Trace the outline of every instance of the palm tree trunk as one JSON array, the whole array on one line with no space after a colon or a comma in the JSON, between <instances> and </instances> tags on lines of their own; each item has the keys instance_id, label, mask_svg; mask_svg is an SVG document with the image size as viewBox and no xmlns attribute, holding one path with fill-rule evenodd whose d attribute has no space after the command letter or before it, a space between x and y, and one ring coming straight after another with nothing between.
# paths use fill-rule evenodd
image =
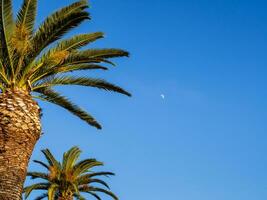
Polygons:
<instances>
[{"instance_id":1,"label":"palm tree trunk","mask_svg":"<svg viewBox=\"0 0 267 200\"><path fill-rule=\"evenodd\" d=\"M67 196L69 197L58 197L58 200L73 200L73 197L71 196Z\"/></svg>"},{"instance_id":2,"label":"palm tree trunk","mask_svg":"<svg viewBox=\"0 0 267 200\"><path fill-rule=\"evenodd\" d=\"M40 118L40 110L38 105L26 91L14 89L15 90L9 90L0 94L0 200L20 200L22 197L23 184L25 180L28 163L34 147L40 136L41 131Z\"/></svg>"}]
</instances>

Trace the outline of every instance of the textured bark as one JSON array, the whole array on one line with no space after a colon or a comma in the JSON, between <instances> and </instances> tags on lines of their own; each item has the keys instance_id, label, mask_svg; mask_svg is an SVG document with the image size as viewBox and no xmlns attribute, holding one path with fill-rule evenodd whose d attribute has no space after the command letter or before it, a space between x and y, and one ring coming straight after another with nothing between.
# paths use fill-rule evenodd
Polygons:
<instances>
[{"instance_id":1,"label":"textured bark","mask_svg":"<svg viewBox=\"0 0 267 200\"><path fill-rule=\"evenodd\" d=\"M26 175L28 163L34 147L40 136L41 131L40 118L40 110L38 105L27 92L20 90L10 90L0 94L0 200L20 200L22 197L22 190Z\"/></svg>"},{"instance_id":2,"label":"textured bark","mask_svg":"<svg viewBox=\"0 0 267 200\"><path fill-rule=\"evenodd\" d=\"M73 200L73 197L71 196L67 196L69 197L58 197L58 200Z\"/></svg>"}]
</instances>

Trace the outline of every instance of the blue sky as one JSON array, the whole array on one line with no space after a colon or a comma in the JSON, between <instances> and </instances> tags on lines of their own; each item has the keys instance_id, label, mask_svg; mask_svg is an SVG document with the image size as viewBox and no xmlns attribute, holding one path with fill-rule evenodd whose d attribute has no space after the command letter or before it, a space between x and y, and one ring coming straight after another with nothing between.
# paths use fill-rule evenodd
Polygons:
<instances>
[{"instance_id":1,"label":"blue sky","mask_svg":"<svg viewBox=\"0 0 267 200\"><path fill-rule=\"evenodd\" d=\"M117 59L118 66L107 72L95 72L87 75L105 78L124 87L134 94L132 98L87 88L60 88L58 89L85 108L103 124L104 129L100 131L96 130L60 108L40 102L44 112L43 123L44 135L39 142L33 154L33 159L43 159L39 150L48 147L58 157L72 145L79 145L84 152L83 158L94 157L106 163L103 169L114 171L118 175L109 180L112 190L123 200L161 200L165 199L176 200L265 200L267 196L267 122L267 92L266 88L267 82L267 25L266 1L230 0L167 0L163 1L155 0L134 1L126 0L92 0L90 11L93 18L91 22L85 24L71 33L80 33L98 31L103 31L107 34L105 39L96 43L93 47L119 47L129 50L132 55L130 59ZM56 1L39 0L39 22L47 15L56 9L74 1L66 0ZM38 169L32 162L29 167L34 170ZM15 8L22 1L14 0ZM164 100L160 97L161 93L167 96ZM108 196L102 199L109 200Z\"/></svg>"}]
</instances>

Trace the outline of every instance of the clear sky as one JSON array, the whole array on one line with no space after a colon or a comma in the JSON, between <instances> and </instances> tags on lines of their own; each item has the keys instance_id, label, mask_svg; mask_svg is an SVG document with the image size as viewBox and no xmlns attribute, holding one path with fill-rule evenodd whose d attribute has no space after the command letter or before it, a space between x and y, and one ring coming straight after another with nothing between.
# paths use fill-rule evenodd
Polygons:
<instances>
[{"instance_id":1,"label":"clear sky","mask_svg":"<svg viewBox=\"0 0 267 200\"><path fill-rule=\"evenodd\" d=\"M129 50L132 55L130 59L117 59L118 66L107 72L95 72L87 75L105 78L124 87L134 94L132 98L93 89L72 87L67 89L58 89L92 113L103 125L104 129L99 131L87 125L61 108L42 103L44 115L42 120L44 135L39 142L33 155L33 159L43 159L39 150L48 147L58 157L73 145L79 145L84 152L83 158L94 157L106 163L103 169L114 171L118 175L109 180L112 190L123 200L265 200L267 196L267 89L267 11L267 2L263 0L147 0L140 1L124 0L92 0L90 10L93 20L85 24L71 33L101 31L106 32L106 38L93 45L99 47L119 47ZM70 0L39 0L39 22L55 9L74 1ZM13 0L17 8L21 0ZM40 169L31 163L31 169ZM165 99L161 99L161 94L165 94ZM109 200L108 196L102 199Z\"/></svg>"}]
</instances>

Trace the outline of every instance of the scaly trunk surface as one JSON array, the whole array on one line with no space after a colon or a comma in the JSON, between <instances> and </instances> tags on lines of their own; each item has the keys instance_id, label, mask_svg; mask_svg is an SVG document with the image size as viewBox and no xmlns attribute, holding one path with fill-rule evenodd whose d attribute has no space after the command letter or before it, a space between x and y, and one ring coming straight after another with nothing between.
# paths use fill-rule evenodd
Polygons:
<instances>
[{"instance_id":1,"label":"scaly trunk surface","mask_svg":"<svg viewBox=\"0 0 267 200\"><path fill-rule=\"evenodd\" d=\"M73 197L71 196L67 196L69 197L58 197L58 200L73 200Z\"/></svg>"},{"instance_id":2,"label":"scaly trunk surface","mask_svg":"<svg viewBox=\"0 0 267 200\"><path fill-rule=\"evenodd\" d=\"M40 136L41 131L40 118L40 110L38 105L26 91L13 89L0 94L0 200L21 200L22 196L23 184L25 180L26 176L28 163L34 147Z\"/></svg>"}]
</instances>

